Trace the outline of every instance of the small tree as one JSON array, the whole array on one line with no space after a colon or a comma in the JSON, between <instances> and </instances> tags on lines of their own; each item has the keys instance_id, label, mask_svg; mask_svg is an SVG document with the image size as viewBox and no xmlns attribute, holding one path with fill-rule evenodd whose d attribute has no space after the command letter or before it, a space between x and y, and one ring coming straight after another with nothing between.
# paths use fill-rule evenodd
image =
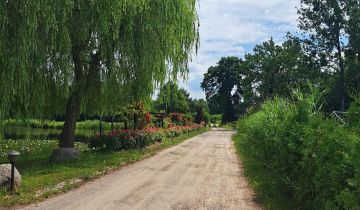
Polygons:
<instances>
[{"instance_id":1,"label":"small tree","mask_svg":"<svg viewBox=\"0 0 360 210\"><path fill-rule=\"evenodd\" d=\"M185 90L179 87L176 83L172 82L168 82L160 88L160 92L155 103L155 108L158 110L164 110L168 113L177 112L181 113L185 113L189 112L189 93Z\"/></svg>"}]
</instances>

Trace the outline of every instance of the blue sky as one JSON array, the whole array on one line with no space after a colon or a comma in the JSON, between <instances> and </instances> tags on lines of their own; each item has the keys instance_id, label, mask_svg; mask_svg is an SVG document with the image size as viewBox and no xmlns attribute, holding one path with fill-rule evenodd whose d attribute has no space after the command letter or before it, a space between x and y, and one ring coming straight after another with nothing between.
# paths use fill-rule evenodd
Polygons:
<instances>
[{"instance_id":1,"label":"blue sky","mask_svg":"<svg viewBox=\"0 0 360 210\"><path fill-rule=\"evenodd\" d=\"M180 82L181 86L190 92L192 98L205 98L205 94L200 87L203 77L209 67L215 65L219 61L221 57L230 56L234 56L243 57L245 53L250 53L255 45L267 40L272 36L276 42L281 43L288 31L295 33L297 30L297 20L298 16L295 7L299 4L299 0L200 0L198 11L200 22L200 49L197 55L190 64L190 70L189 79L185 82Z\"/></svg>"}]
</instances>

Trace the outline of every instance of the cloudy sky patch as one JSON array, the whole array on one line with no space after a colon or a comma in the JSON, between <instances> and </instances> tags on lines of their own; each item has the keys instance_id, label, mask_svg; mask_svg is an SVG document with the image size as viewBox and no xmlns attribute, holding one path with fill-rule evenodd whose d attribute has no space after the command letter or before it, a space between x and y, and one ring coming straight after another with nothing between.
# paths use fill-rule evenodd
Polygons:
<instances>
[{"instance_id":1,"label":"cloudy sky patch","mask_svg":"<svg viewBox=\"0 0 360 210\"><path fill-rule=\"evenodd\" d=\"M180 82L181 86L188 90L193 98L205 98L204 93L200 87L203 77L209 67L215 65L219 61L221 57L232 56L243 57L245 53L250 53L255 45L267 40L272 36L278 43L283 40L287 32L297 32L297 20L298 16L295 7L299 4L299 0L204 0L200 0L198 11L200 20L200 49L197 55L190 64L190 72L188 82Z\"/></svg>"}]
</instances>

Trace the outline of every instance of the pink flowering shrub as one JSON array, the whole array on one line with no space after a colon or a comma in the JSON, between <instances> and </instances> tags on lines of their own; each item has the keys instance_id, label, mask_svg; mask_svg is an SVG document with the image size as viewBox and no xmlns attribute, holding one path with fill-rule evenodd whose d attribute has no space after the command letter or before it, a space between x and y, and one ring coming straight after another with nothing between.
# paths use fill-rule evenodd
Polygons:
<instances>
[{"instance_id":1,"label":"pink flowering shrub","mask_svg":"<svg viewBox=\"0 0 360 210\"><path fill-rule=\"evenodd\" d=\"M183 114L179 113L171 113L170 112L169 117L171 120L173 124L179 125L183 125L184 123L183 118Z\"/></svg>"},{"instance_id":2,"label":"pink flowering shrub","mask_svg":"<svg viewBox=\"0 0 360 210\"><path fill-rule=\"evenodd\" d=\"M166 129L162 128L146 128L139 130L118 130L102 136L98 135L90 142L91 147L98 148L104 148L110 150L128 150L132 149L143 148L147 146L158 142L159 144L165 137L169 138L179 136L185 133L189 133L198 130L203 127L203 125L193 124L194 125L180 126L173 125Z\"/></svg>"},{"instance_id":3,"label":"pink flowering shrub","mask_svg":"<svg viewBox=\"0 0 360 210\"><path fill-rule=\"evenodd\" d=\"M193 124L192 125L180 126L172 126L167 129L166 130L167 136L170 137L174 137L182 135L180 134L189 133L198 130L203 127L204 127L203 125Z\"/></svg>"}]
</instances>

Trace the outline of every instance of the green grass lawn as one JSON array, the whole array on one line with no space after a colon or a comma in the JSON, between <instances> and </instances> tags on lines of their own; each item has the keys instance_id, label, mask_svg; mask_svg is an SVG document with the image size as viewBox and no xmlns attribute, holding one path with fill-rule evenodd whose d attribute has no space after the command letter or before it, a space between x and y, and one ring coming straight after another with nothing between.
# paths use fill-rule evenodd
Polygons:
<instances>
[{"instance_id":1,"label":"green grass lawn","mask_svg":"<svg viewBox=\"0 0 360 210\"><path fill-rule=\"evenodd\" d=\"M57 163L50 162L48 159L53 149L56 148L56 141L48 141L44 143L38 142L33 143L33 147L22 144L17 142L13 148L20 150L23 154L19 157L18 168L22 176L22 182L21 186L17 191L16 195L11 195L3 189L0 192L0 206L5 207L16 205L27 204L43 200L43 199L55 194L67 191L80 185L80 184L98 177L110 171L153 155L162 150L178 144L187 139L202 133L208 130L206 127L202 129L188 134L184 134L171 140L166 138L161 144L151 146L142 151L138 150L121 151L117 152L99 151L88 149L84 145L80 143L75 146L82 151L81 156L77 159L65 162ZM0 163L7 163L6 157L3 149L0 159ZM58 189L54 187L60 183L64 183L64 187ZM1 145L2 140L0 143L0 147L6 144ZM40 146L35 146L39 144L43 144ZM39 151L40 147L43 150Z\"/></svg>"}]
</instances>

